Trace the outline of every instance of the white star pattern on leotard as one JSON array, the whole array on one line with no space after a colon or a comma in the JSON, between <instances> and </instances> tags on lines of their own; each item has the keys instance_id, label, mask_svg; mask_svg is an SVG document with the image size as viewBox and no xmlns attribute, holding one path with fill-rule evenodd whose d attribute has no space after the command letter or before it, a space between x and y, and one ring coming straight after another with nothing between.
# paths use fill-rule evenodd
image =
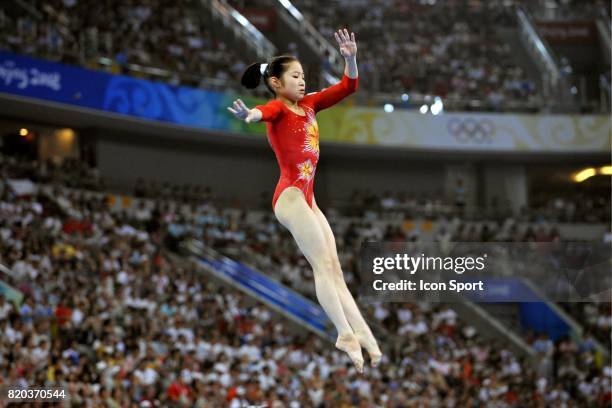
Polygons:
<instances>
[{"instance_id":1,"label":"white star pattern on leotard","mask_svg":"<svg viewBox=\"0 0 612 408\"><path fill-rule=\"evenodd\" d=\"M299 179L310 181L312 178L314 174L314 170L315 170L314 166L310 160L305 160L307 161L297 164L297 166L299 175Z\"/></svg>"}]
</instances>

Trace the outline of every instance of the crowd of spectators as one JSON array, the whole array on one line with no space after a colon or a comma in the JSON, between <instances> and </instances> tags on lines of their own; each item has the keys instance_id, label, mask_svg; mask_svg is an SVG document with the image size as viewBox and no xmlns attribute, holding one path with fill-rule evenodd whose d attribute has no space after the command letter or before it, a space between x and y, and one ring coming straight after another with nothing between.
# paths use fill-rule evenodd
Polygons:
<instances>
[{"instance_id":1,"label":"crowd of spectators","mask_svg":"<svg viewBox=\"0 0 612 408\"><path fill-rule=\"evenodd\" d=\"M562 306L584 326L585 330L602 344L609 349L612 348L612 315L611 304L608 302L600 303L563 303Z\"/></svg>"},{"instance_id":2,"label":"crowd of spectators","mask_svg":"<svg viewBox=\"0 0 612 408\"><path fill-rule=\"evenodd\" d=\"M177 85L200 86L205 88L238 90L239 81L247 63L242 55L220 38L213 29L210 11L197 1L181 0L170 2L155 0L132 1L128 2L109 0L93 3L81 0L46 0L37 10L37 16L15 7L0 7L0 47L21 54L35 56L65 63L85 65L91 68L104 68L116 73L122 72L133 76L161 80ZM131 64L144 68L157 68L166 72L136 69ZM107 58L111 65L99 63L101 58Z\"/></svg>"},{"instance_id":3,"label":"crowd of spectators","mask_svg":"<svg viewBox=\"0 0 612 408\"><path fill-rule=\"evenodd\" d=\"M521 244L530 242L545 243L560 243L581 241L575 237L562 237L560 226L553 222L513 219L468 221L456 216L449 218L440 217L435 223L426 219L416 219L406 216L398 218L378 218L376 213L366 212L362 217L348 217L328 208L327 218L335 234L338 251L346 281L357 285L361 283L359 263L362 243L367 241L404 242L424 243L434 241L442 246L455 242L509 243ZM249 211L238 210L228 219L221 218L214 205L204 203L199 206L191 205L185 207L185 211L169 225L169 246L176 247L181 240L194 238L232 258L242 261L270 274L309 298L317 300L311 283L311 269L295 245L288 231L281 227L272 214L264 212L256 216ZM543 262L515 265L514 273L525 277L538 271L538 276L556 276L557 270L552 270ZM602 243L610 239L609 235L593 231L592 241ZM511 252L502 261L507 263L522 259L520 254ZM565 299L565 295L557 294L558 287L540 288L550 290L553 298ZM527 247L511 246L519 251Z\"/></svg>"},{"instance_id":4,"label":"crowd of spectators","mask_svg":"<svg viewBox=\"0 0 612 408\"><path fill-rule=\"evenodd\" d=\"M592 191L589 187L562 194L558 191L544 192L536 190L530 191L530 202L516 211L513 210L511 200L494 197L487 206L466 205L465 194L459 195L455 192L445 194L439 191L433 193L398 190L376 193L368 189L355 189L346 201L340 200L331 205L344 215L357 217L398 218L406 217L411 219L420 218L435 220L458 217L465 220L478 220L485 219L502 222L509 218L513 218L517 221L535 223L541 222L556 223L599 223L610 222L612 211L610 206L611 200L604 192Z\"/></svg>"},{"instance_id":5,"label":"crowd of spectators","mask_svg":"<svg viewBox=\"0 0 612 408\"><path fill-rule=\"evenodd\" d=\"M321 33L326 38L332 38L334 31L341 27L347 27L356 34L359 42L360 75L363 79L361 86L365 89L399 95L404 92L439 96L445 101L479 100L483 102L482 109L502 110L506 102L516 101L534 103L538 95L534 79L529 77L514 60L513 50L497 34L497 28L516 25L512 9L500 1L472 2L466 0L427 2L417 0L405 1L338 1L321 8L314 0L298 0L293 3Z\"/></svg>"},{"instance_id":6,"label":"crowd of spectators","mask_svg":"<svg viewBox=\"0 0 612 408\"><path fill-rule=\"evenodd\" d=\"M86 406L231 406L267 403L270 407L403 406L427 402L432 406L561 406L575 403L591 406L609 405L611 370L600 359L589 336L579 343L564 339L555 343L542 335L530 342L541 355L535 366L515 355L505 346L483 338L476 329L460 319L450 305L423 303L377 303L360 305L368 320L380 325L392 335L381 343L393 343L379 367L367 370L365 376L359 376L346 356L316 337L296 333L265 306L233 290L219 288L189 262L169 252L172 237L200 225L205 242L213 248L236 253L250 247L287 261L277 268L291 268L301 260L289 236L272 218L253 224L246 212L217 207L210 190L203 190L194 198L209 197L196 206L172 196L172 188L166 195L126 209L113 209L105 192L70 188L56 177L49 193L18 195L6 180L30 175L40 187L45 179L32 173L39 167L25 165L0 155L0 262L12 271L0 277L25 295L20 306L0 298L0 383L36 386L65 385L76 402ZM341 233L339 253L350 255L363 232Z\"/></svg>"},{"instance_id":7,"label":"crowd of spectators","mask_svg":"<svg viewBox=\"0 0 612 408\"><path fill-rule=\"evenodd\" d=\"M512 5L523 2L501 0L477 2L467 0L427 1L416 0L334 1L321 8L316 0L297 0L293 3L315 28L335 46L332 32L344 26L357 33L359 44L359 68L363 95L373 92L398 94L436 95L446 102L446 109L474 109L500 111L516 108L530 110L542 102L535 78L530 78L517 61L514 52L498 33L499 28L516 26ZM47 0L33 12L18 7L10 8L0 7L0 47L17 53L96 68L103 68L136 76L203 88L242 91L239 79L250 62L214 32L210 11L197 0L121 2L114 0L92 3L81 0ZM553 10L559 15L609 9L600 1L569 1L559 0L554 8L528 4L534 10ZM305 66L313 90L322 88L320 72L331 69L325 62L319 67ZM291 43L289 49L278 52L299 55L297 44ZM255 91L260 96L266 96L266 90L262 87ZM244 2L231 1L232 6L245 7Z\"/></svg>"},{"instance_id":8,"label":"crowd of spectators","mask_svg":"<svg viewBox=\"0 0 612 408\"><path fill-rule=\"evenodd\" d=\"M557 220L561 222L605 222L609 223L612 215L611 203L609 192L590 192L586 189L571 189L566 192L551 192L547 193L541 192L534 192L534 197L530 206L532 213L538 214L540 217Z\"/></svg>"},{"instance_id":9,"label":"crowd of spectators","mask_svg":"<svg viewBox=\"0 0 612 408\"><path fill-rule=\"evenodd\" d=\"M532 13L535 18L546 20L570 20L591 19L599 17L602 12L610 18L610 11L611 7L610 2L603 0L523 0L521 3Z\"/></svg>"},{"instance_id":10,"label":"crowd of spectators","mask_svg":"<svg viewBox=\"0 0 612 408\"><path fill-rule=\"evenodd\" d=\"M96 191L103 191L107 190L106 182L101 176L99 170L96 166L85 165L81 160L74 158L65 158L61 160L50 159L44 160L30 160L14 156L9 156L3 155L1 161L2 167L0 167L0 179L6 184L9 177L9 168L12 179L27 179L38 183L51 184L57 184L72 188L81 188Z\"/></svg>"}]
</instances>

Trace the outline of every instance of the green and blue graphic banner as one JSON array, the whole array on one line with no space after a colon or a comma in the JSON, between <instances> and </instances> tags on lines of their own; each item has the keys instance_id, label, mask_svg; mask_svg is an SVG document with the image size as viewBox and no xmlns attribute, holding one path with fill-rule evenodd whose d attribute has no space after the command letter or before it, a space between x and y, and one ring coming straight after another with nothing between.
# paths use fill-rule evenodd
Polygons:
<instances>
[{"instance_id":1,"label":"green and blue graphic banner","mask_svg":"<svg viewBox=\"0 0 612 408\"><path fill-rule=\"evenodd\" d=\"M0 92L29 97L145 119L174 123L181 125L211 129L265 134L265 127L263 123L247 124L234 118L226 109L232 102L235 95L182 86L175 86L160 82L145 80L123 75L118 75L66 65L0 51ZM239 95L250 106L266 102L260 98L250 98Z\"/></svg>"}]
</instances>

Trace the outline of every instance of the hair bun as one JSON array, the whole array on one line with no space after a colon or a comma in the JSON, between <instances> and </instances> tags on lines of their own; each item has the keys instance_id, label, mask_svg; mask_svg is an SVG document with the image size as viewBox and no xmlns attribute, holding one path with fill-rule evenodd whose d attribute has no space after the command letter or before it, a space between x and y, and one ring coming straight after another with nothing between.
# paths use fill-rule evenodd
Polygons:
<instances>
[{"instance_id":1,"label":"hair bun","mask_svg":"<svg viewBox=\"0 0 612 408\"><path fill-rule=\"evenodd\" d=\"M249 65L243 75L241 79L241 84L248 89L255 89L259 84L261 80L262 76L260 69L262 63L254 63Z\"/></svg>"}]
</instances>

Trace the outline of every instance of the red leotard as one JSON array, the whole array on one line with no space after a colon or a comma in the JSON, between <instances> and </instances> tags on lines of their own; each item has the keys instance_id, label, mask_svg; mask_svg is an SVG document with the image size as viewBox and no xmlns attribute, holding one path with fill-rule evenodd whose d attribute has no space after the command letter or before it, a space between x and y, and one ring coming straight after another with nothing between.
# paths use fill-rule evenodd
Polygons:
<instances>
[{"instance_id":1,"label":"red leotard","mask_svg":"<svg viewBox=\"0 0 612 408\"><path fill-rule=\"evenodd\" d=\"M254 107L262 112L262 121L266 122L268 140L275 153L281 172L274 194L272 202L273 211L277 200L284 189L290 186L295 186L302 191L309 207L312 208L312 202L315 171L319 157L319 133L315 115L316 113L333 105L357 90L358 84L358 78L352 79L344 75L341 81L334 85L320 91L307 94L298 102L298 106L302 107L307 115L300 115L292 111L280 100L276 99Z\"/></svg>"}]
</instances>

